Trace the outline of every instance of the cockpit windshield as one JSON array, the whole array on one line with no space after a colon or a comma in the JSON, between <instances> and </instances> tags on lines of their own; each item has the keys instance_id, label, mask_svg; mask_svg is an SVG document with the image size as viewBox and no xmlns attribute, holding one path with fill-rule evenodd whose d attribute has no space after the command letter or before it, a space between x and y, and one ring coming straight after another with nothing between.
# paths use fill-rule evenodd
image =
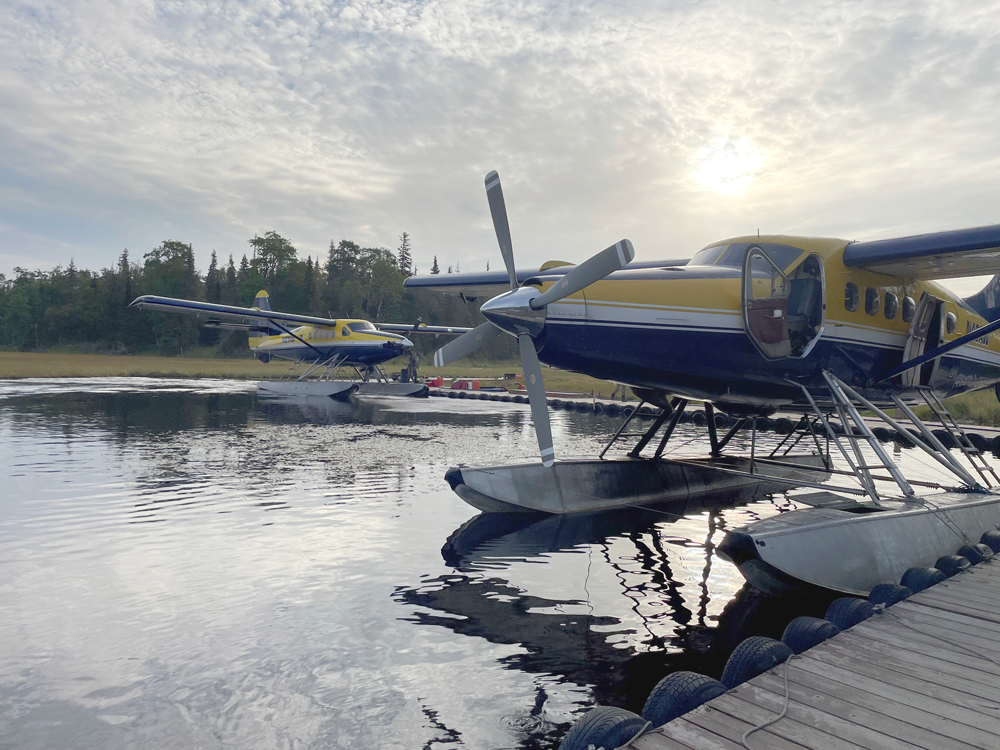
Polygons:
<instances>
[{"instance_id":1,"label":"cockpit windshield","mask_svg":"<svg viewBox=\"0 0 1000 750\"><path fill-rule=\"evenodd\" d=\"M761 248L780 269L787 270L790 265L802 255L803 251L798 248L770 243L736 243L728 245L715 245L707 247L698 252L688 263L688 265L709 265L741 268L747 248L753 246Z\"/></svg>"},{"instance_id":2,"label":"cockpit windshield","mask_svg":"<svg viewBox=\"0 0 1000 750\"><path fill-rule=\"evenodd\" d=\"M352 331L357 332L376 331L377 329L373 324L368 321L360 321L348 323L348 328Z\"/></svg>"}]
</instances>

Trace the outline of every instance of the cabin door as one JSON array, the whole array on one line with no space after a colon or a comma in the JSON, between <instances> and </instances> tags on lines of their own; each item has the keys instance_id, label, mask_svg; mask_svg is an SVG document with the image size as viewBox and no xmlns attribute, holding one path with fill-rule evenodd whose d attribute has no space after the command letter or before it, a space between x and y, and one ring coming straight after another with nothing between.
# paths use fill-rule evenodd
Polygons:
<instances>
[{"instance_id":1,"label":"cabin door","mask_svg":"<svg viewBox=\"0 0 1000 750\"><path fill-rule=\"evenodd\" d=\"M944 320L944 305L943 301L926 292L917 304L904 349L903 363L921 355L926 351L940 345ZM915 387L921 385L930 385L938 366L938 358L919 366L901 373L901 382L904 387Z\"/></svg>"},{"instance_id":2,"label":"cabin door","mask_svg":"<svg viewBox=\"0 0 1000 750\"><path fill-rule=\"evenodd\" d=\"M745 330L756 347L764 357L771 360L785 358L792 354L788 322L788 300L790 288L789 278L784 273L759 246L751 245L747 249L742 268L742 307Z\"/></svg>"}]
</instances>

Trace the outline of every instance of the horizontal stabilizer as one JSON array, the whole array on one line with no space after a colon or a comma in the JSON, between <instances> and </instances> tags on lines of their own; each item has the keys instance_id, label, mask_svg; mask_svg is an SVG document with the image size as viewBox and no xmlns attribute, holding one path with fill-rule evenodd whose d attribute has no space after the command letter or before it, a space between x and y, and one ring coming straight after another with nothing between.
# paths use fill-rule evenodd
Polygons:
<instances>
[{"instance_id":1,"label":"horizontal stabilizer","mask_svg":"<svg viewBox=\"0 0 1000 750\"><path fill-rule=\"evenodd\" d=\"M868 242L852 242L844 251L843 259L846 266L902 277L911 280L926 280L964 277L1000 273L1000 224L982 227Z\"/></svg>"}]
</instances>

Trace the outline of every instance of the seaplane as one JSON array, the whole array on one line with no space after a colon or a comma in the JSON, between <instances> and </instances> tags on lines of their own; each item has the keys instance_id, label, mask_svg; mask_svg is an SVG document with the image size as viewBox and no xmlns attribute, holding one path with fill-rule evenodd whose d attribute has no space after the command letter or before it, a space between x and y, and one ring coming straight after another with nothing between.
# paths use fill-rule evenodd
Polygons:
<instances>
[{"instance_id":1,"label":"seaplane","mask_svg":"<svg viewBox=\"0 0 1000 750\"><path fill-rule=\"evenodd\" d=\"M713 242L684 260L634 262L633 244L624 238L579 265L550 261L537 270L516 270L500 177L493 171L486 178L486 192L505 272L409 278L405 286L489 300L480 306L485 322L435 352L437 366L464 357L503 333L517 338L541 460L514 466L452 467L445 477L461 499L486 512L573 513L724 497L732 499L796 489L795 502L807 506L730 531L721 549L751 583L772 593L816 588L864 595L878 583L896 583L909 567L930 566L962 544L975 545L1000 523L1000 477L942 404L947 397L1000 385L1000 274L977 294L963 300L936 282L942 279L1000 273L1000 225L873 241L775 235L736 237ZM542 378L541 363L630 386L639 398L659 410L646 430L625 433L636 409L597 458L556 460ZM704 402L710 446L708 457L666 458L663 453L690 402ZM884 421L897 437L946 474L940 483L907 479L879 438L873 419ZM798 417L793 431L768 451L758 452L757 421L779 412ZM625 457L607 457L610 445L627 438L638 438ZM736 420L723 436L715 426L716 409ZM913 411L924 406L941 428L933 430Z\"/></svg>"},{"instance_id":2,"label":"seaplane","mask_svg":"<svg viewBox=\"0 0 1000 750\"><path fill-rule=\"evenodd\" d=\"M267 291L261 290L255 298L253 307L247 308L151 295L138 296L128 307L204 317L203 326L221 330L241 330L249 333L249 347L257 359L265 363L278 359L292 362L292 367L281 379L257 383L262 394L280 396L323 396L345 401L353 394L372 395L426 396L429 389L422 383L391 382L382 364L409 352L414 345L404 334L463 334L471 330L467 328L413 324L374 323L358 319L333 319L279 312L272 309ZM336 377L345 373L352 374L350 378Z\"/></svg>"}]
</instances>

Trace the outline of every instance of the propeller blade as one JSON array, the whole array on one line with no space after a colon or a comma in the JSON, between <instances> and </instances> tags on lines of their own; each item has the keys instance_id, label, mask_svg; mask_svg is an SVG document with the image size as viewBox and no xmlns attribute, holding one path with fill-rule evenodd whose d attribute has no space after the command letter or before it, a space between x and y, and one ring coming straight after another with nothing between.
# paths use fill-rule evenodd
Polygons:
<instances>
[{"instance_id":1,"label":"propeller blade","mask_svg":"<svg viewBox=\"0 0 1000 750\"><path fill-rule=\"evenodd\" d=\"M439 367L466 356L477 350L488 343L500 333L500 329L488 321L445 345L434 353L434 366Z\"/></svg>"},{"instance_id":2,"label":"propeller blade","mask_svg":"<svg viewBox=\"0 0 1000 750\"><path fill-rule=\"evenodd\" d=\"M574 268L542 294L530 301L530 306L535 310L571 295L623 267L634 258L634 251L631 241L624 239L614 245L598 253Z\"/></svg>"},{"instance_id":3,"label":"propeller blade","mask_svg":"<svg viewBox=\"0 0 1000 750\"><path fill-rule=\"evenodd\" d=\"M510 279L511 291L516 290L518 286L515 270L510 232L503 194L499 176L496 171L492 171L485 177L485 183L490 210L501 253Z\"/></svg>"},{"instance_id":4,"label":"propeller blade","mask_svg":"<svg viewBox=\"0 0 1000 750\"><path fill-rule=\"evenodd\" d=\"M544 384L539 362L532 338L529 334L520 334L518 338L522 367L528 392L529 401L530 405L543 466L548 467L554 463L554 451Z\"/></svg>"}]
</instances>

